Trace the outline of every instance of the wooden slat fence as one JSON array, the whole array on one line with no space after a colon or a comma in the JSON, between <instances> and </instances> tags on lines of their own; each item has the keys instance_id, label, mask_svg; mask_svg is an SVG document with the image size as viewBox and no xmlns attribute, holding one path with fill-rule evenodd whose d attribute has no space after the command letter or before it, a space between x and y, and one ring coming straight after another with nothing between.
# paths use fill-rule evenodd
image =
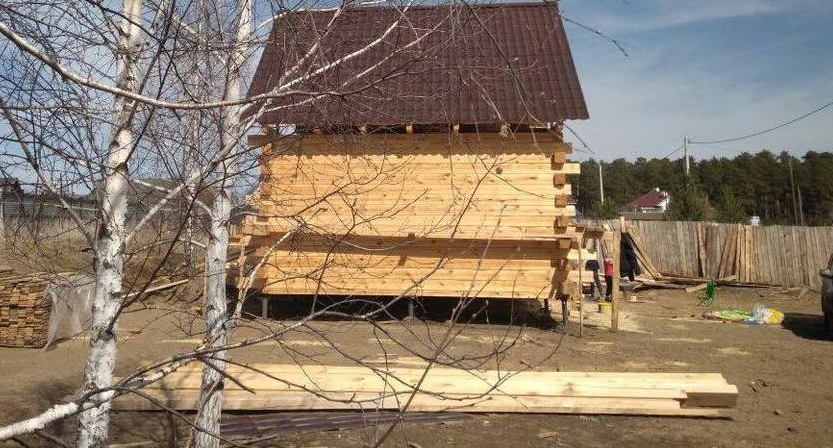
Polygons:
<instances>
[{"instance_id":1,"label":"wooden slat fence","mask_svg":"<svg viewBox=\"0 0 833 448\"><path fill-rule=\"evenodd\" d=\"M637 229L645 243L644 251L648 253L653 263L662 274L672 276L709 278L714 279L737 275L738 281L783 286L807 286L815 290L820 290L819 269L826 266L833 249L833 227L766 226L762 227L733 224L724 224L696 222L654 221L629 221L628 225Z\"/></svg>"}]
</instances>

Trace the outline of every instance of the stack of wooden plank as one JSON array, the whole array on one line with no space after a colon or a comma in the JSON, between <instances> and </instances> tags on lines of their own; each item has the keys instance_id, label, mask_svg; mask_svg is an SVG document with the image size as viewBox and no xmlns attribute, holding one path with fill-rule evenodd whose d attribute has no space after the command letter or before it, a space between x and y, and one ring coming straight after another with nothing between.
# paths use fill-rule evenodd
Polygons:
<instances>
[{"instance_id":1,"label":"stack of wooden plank","mask_svg":"<svg viewBox=\"0 0 833 448\"><path fill-rule=\"evenodd\" d=\"M633 248L642 272L642 275L654 280L658 280L662 278L662 275L654 264L645 248L645 243L638 228L631 226L627 226L625 232L623 232L623 238L626 238Z\"/></svg>"},{"instance_id":2,"label":"stack of wooden plank","mask_svg":"<svg viewBox=\"0 0 833 448\"><path fill-rule=\"evenodd\" d=\"M375 369L359 366L252 365L246 368L233 365L226 372L240 383L225 381L224 410L270 410L293 411L305 410L384 409L424 412L607 414L669 416L728 417L726 409L735 406L738 390L717 373L654 373L610 372L470 371L447 368L431 368L426 375L425 369L405 368ZM194 410L197 406L200 383L200 365L192 364L143 389L143 393L169 408L180 410ZM114 400L114 407L123 410L158 410L159 406L138 395L125 395Z\"/></svg>"},{"instance_id":3,"label":"stack of wooden plank","mask_svg":"<svg viewBox=\"0 0 833 448\"><path fill-rule=\"evenodd\" d=\"M0 275L0 346L21 347L43 347L47 342L51 302L45 298L43 293L45 288L53 278L45 273L37 273L22 275L17 274L10 270L1 270Z\"/></svg>"}]
</instances>

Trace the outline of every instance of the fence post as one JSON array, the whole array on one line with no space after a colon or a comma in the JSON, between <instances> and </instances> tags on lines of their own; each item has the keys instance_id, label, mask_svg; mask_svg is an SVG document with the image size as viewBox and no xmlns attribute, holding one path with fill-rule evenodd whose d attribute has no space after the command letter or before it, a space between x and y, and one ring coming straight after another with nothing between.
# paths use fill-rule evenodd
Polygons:
<instances>
[{"instance_id":1,"label":"fence post","mask_svg":"<svg viewBox=\"0 0 833 448\"><path fill-rule=\"evenodd\" d=\"M5 212L4 207L5 203L4 198L5 186L0 186L0 251L5 252L6 244Z\"/></svg>"},{"instance_id":2,"label":"fence post","mask_svg":"<svg viewBox=\"0 0 833 448\"><path fill-rule=\"evenodd\" d=\"M611 250L614 270L613 275L612 290L611 331L618 331L619 311L619 302L621 295L619 290L620 286L620 258L622 231L625 227L624 217L620 217L618 226L614 224L613 235L613 242Z\"/></svg>"}]
</instances>

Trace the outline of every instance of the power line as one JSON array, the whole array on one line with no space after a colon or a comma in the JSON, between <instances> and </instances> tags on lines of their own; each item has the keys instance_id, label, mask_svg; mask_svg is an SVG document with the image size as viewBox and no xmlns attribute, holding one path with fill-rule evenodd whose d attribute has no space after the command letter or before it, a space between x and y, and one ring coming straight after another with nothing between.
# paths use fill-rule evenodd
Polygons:
<instances>
[{"instance_id":1,"label":"power line","mask_svg":"<svg viewBox=\"0 0 833 448\"><path fill-rule=\"evenodd\" d=\"M713 144L731 143L732 142L743 140L755 137L774 131L792 124L809 117L833 105L833 100L809 112L791 120L767 129L759 131L746 135L738 137L717 140L703 141L695 141L689 140L690 144L708 145Z\"/></svg>"},{"instance_id":2,"label":"power line","mask_svg":"<svg viewBox=\"0 0 833 448\"><path fill-rule=\"evenodd\" d=\"M684 146L684 144L681 144L681 145L671 152L664 156L659 159L661 160L667 158L668 158L681 150Z\"/></svg>"},{"instance_id":3,"label":"power line","mask_svg":"<svg viewBox=\"0 0 833 448\"><path fill-rule=\"evenodd\" d=\"M581 152L586 152L592 155L596 155L592 148L589 147L589 146L575 130L565 123L564 126L582 145L587 151L583 151L579 150Z\"/></svg>"}]
</instances>

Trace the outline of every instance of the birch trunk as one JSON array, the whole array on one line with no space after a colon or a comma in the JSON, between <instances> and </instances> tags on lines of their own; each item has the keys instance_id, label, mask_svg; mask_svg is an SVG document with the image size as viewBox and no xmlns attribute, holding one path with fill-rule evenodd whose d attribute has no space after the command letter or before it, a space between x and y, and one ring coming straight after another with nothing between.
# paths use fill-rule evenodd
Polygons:
<instances>
[{"instance_id":1,"label":"birch trunk","mask_svg":"<svg viewBox=\"0 0 833 448\"><path fill-rule=\"evenodd\" d=\"M115 103L115 123L109 147L104 180L104 192L100 203L101 217L96 237L96 257L95 266L96 278L92 310L93 320L90 332L90 349L85 368L83 390L87 392L110 386L116 359L117 325L117 316L121 301L123 271L127 182L128 173L127 164L134 140L132 125L135 102L118 96ZM117 40L117 87L135 93L137 86L136 76L138 60L142 0L124 0ZM81 413L78 422L77 446L82 447L107 447L109 436L109 413L111 392L91 396L90 400L98 406Z\"/></svg>"},{"instance_id":2,"label":"birch trunk","mask_svg":"<svg viewBox=\"0 0 833 448\"><path fill-rule=\"evenodd\" d=\"M206 249L206 270L204 314L206 325L206 340L210 342L210 347L221 347L227 344L228 337L227 330L228 316L225 290L226 284L226 265L228 242L228 220L231 208L227 185L222 185L211 208L210 216L211 222L209 240ZM201 447L219 446L219 439L214 436L219 433L219 423L222 407L224 378L217 370L225 369L226 350L216 352L212 360L207 360L213 367L206 366L203 368L198 413L195 423L197 428L192 436L192 446Z\"/></svg>"},{"instance_id":3,"label":"birch trunk","mask_svg":"<svg viewBox=\"0 0 833 448\"><path fill-rule=\"evenodd\" d=\"M227 344L231 327L228 312L226 293L226 264L229 240L228 224L231 210L231 179L239 151L235 148L221 165L221 181L218 186L219 190L211 209L211 229L206 250L206 276L205 301L206 337L212 347L221 347ZM222 407L224 378L216 369L225 369L226 350L217 351L211 367L203 367L198 413L195 423L198 429L194 430L191 438L192 446L201 448L219 447L220 422ZM228 99L241 99L242 67L245 59L246 47L250 39L252 14L251 0L240 0L236 39L229 62L226 84ZM242 107L234 106L228 110L224 116L221 132L221 147L226 148L237 145Z\"/></svg>"}]
</instances>

